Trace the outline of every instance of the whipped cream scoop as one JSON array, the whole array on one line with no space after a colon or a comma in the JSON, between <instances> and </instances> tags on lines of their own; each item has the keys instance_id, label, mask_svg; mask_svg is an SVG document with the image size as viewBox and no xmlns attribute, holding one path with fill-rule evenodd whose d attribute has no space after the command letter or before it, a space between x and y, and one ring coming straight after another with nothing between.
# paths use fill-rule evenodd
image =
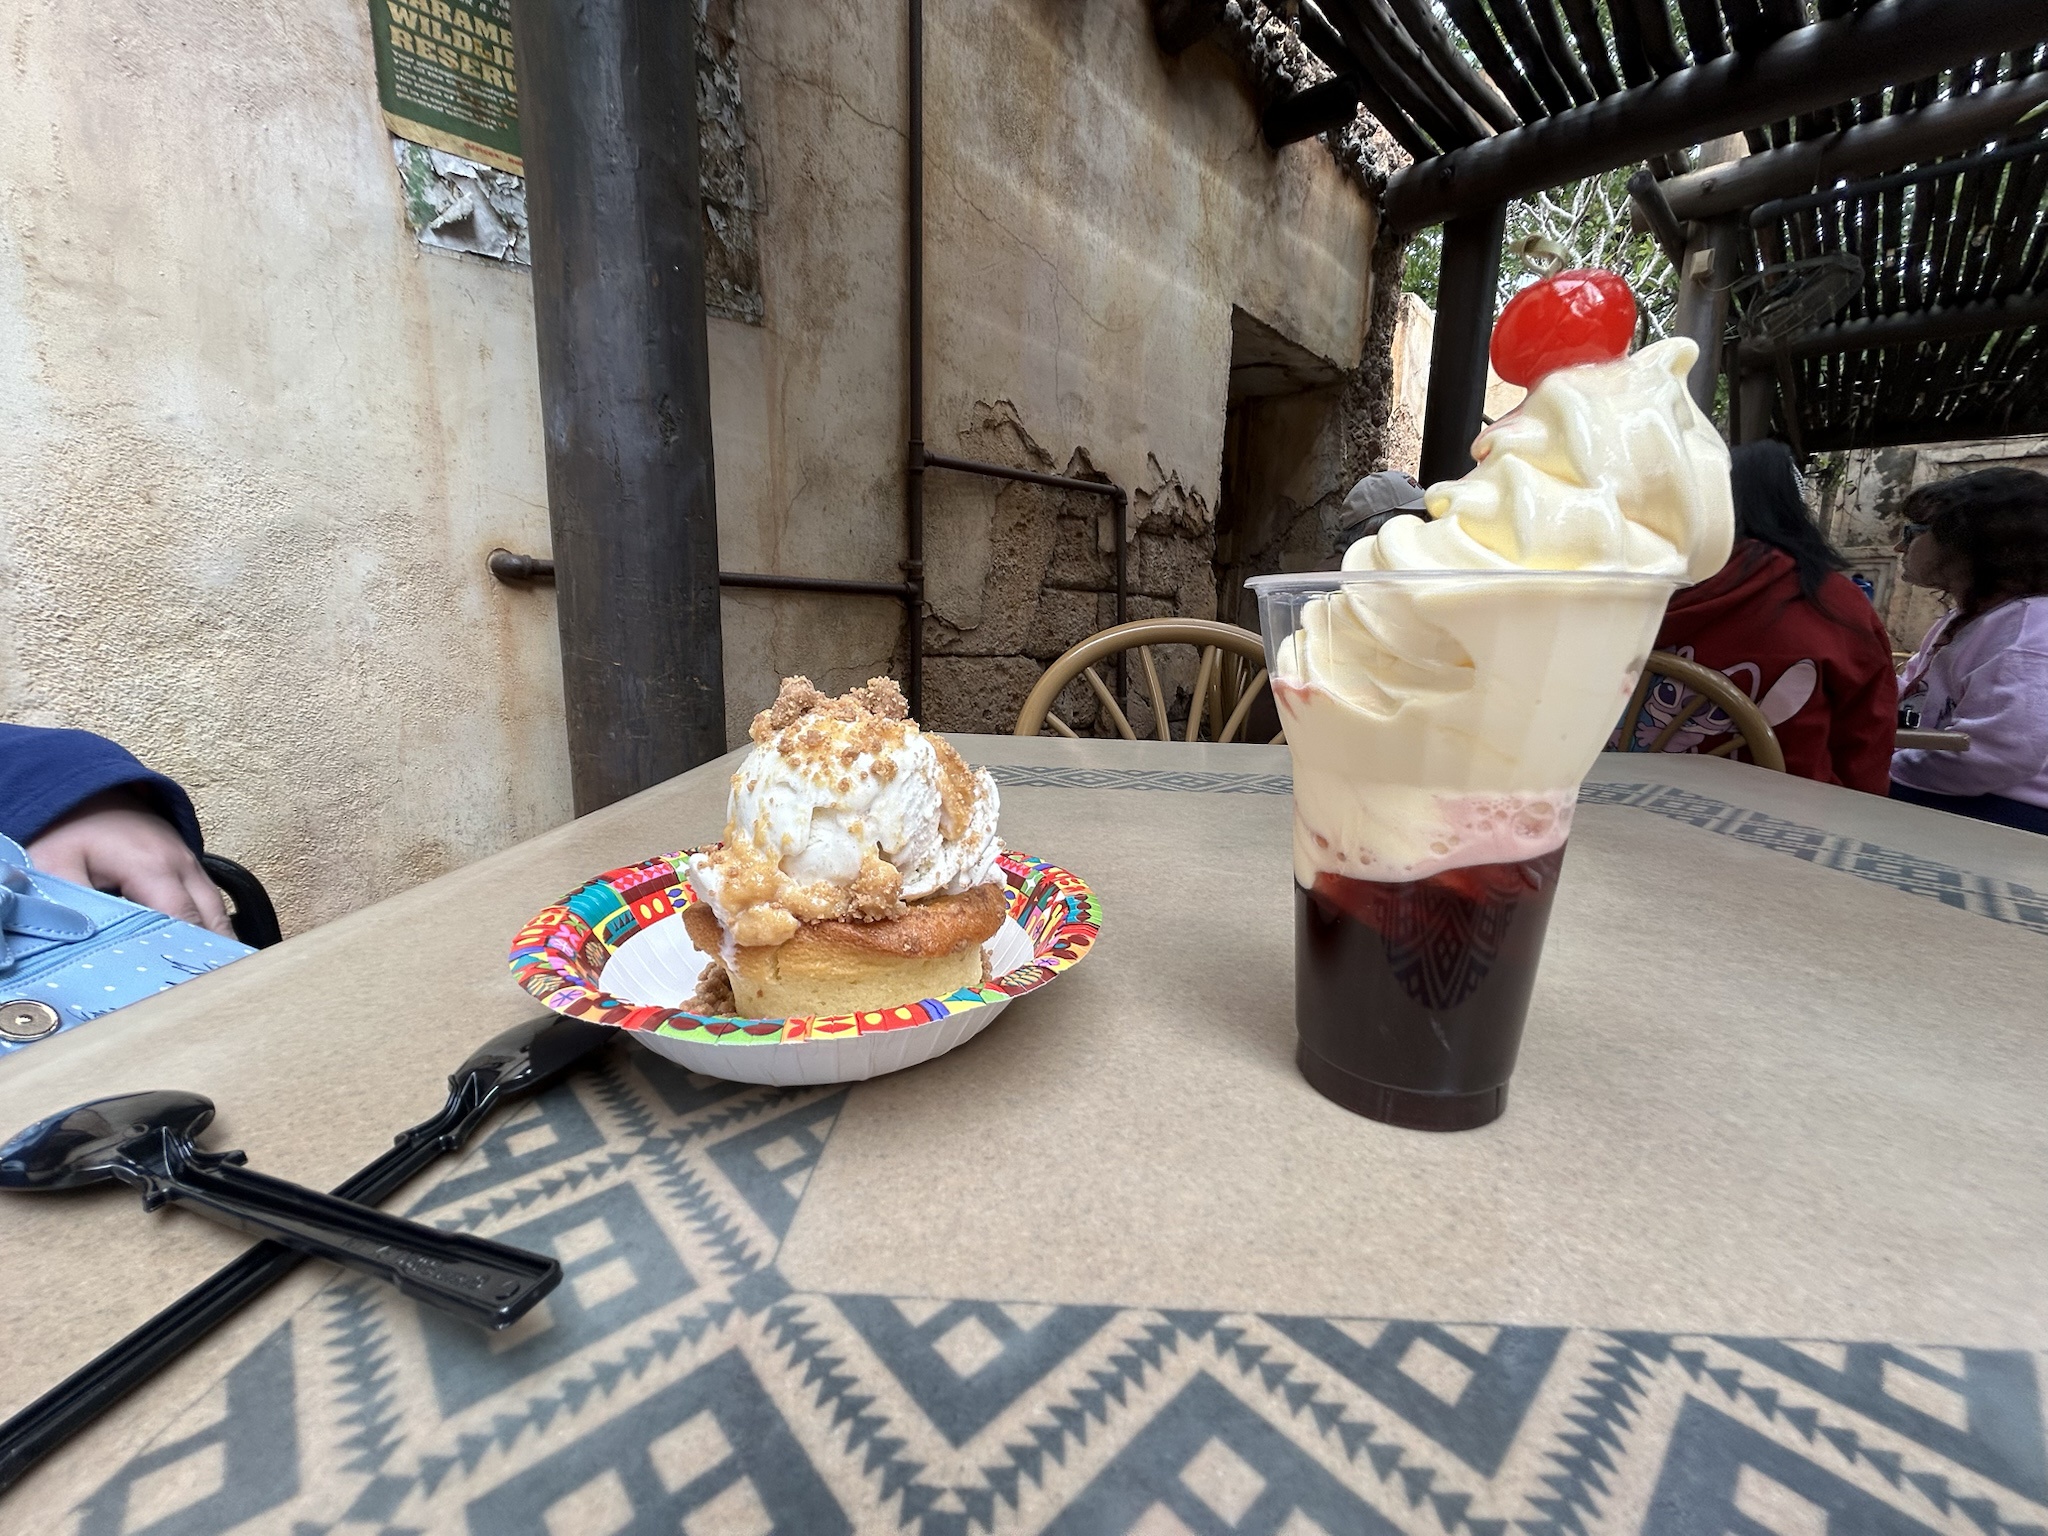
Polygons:
<instances>
[{"instance_id":1,"label":"whipped cream scoop","mask_svg":"<svg viewBox=\"0 0 2048 1536\"><path fill-rule=\"evenodd\" d=\"M723 846L690 857L691 885L716 913L729 946L776 946L795 934L800 923L844 918L873 921L899 915L907 903L944 893L956 894L996 878L998 791L987 771L969 768L945 739L920 730L893 681L883 677L833 700L800 677L785 680L775 704L755 718L750 732L754 745L733 776Z\"/></svg>"},{"instance_id":2,"label":"whipped cream scoop","mask_svg":"<svg viewBox=\"0 0 2048 1536\"><path fill-rule=\"evenodd\" d=\"M1423 878L1442 869L1535 857L1565 842L1578 786L1619 718L1655 638L1670 591L1718 571L1732 549L1734 522L1726 447L1683 385L1698 348L1681 337L1621 359L1560 370L1540 379L1519 409L1481 433L1471 473L1426 489L1432 521L1404 517L1350 546L1342 568L1356 578L1262 578L1275 696L1295 763L1296 875L1305 886L1320 872L1389 882Z\"/></svg>"},{"instance_id":3,"label":"whipped cream scoop","mask_svg":"<svg viewBox=\"0 0 2048 1536\"><path fill-rule=\"evenodd\" d=\"M1727 448L1684 384L1699 352L1691 339L1671 338L1614 361L1557 370L1540 379L1519 407L1483 431L1472 446L1477 466L1460 479L1436 483L1424 491L1431 521L1401 517L1351 546L1342 565L1348 570L1503 569L1615 571L1668 576L1695 583L1718 571L1730 555L1735 530Z\"/></svg>"}]
</instances>

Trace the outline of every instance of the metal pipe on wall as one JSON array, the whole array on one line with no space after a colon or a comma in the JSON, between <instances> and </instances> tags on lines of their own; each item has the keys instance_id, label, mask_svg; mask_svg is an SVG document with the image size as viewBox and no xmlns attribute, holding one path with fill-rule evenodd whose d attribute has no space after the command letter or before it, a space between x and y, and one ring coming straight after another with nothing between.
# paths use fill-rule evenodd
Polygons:
<instances>
[{"instance_id":1,"label":"metal pipe on wall","mask_svg":"<svg viewBox=\"0 0 2048 1536\"><path fill-rule=\"evenodd\" d=\"M678 305L685 295L696 295L694 331L684 324L683 331L697 338L696 355L701 383L696 396L702 407L702 517L709 520L713 645L718 641L715 594L719 587L888 597L903 602L906 614L905 694L913 717L922 715L924 659L923 614L925 602L924 537L924 472L930 467L1110 497L1114 506L1115 613L1118 624L1128 619L1127 492L1113 483L1050 474L926 452L923 444L924 391L924 88L922 0L907 0L907 80L908 150L906 212L906 413L908 422L905 495L906 557L901 563L903 582L716 571L715 508L711 502L708 371L704 366L701 233L695 241L696 282L672 281L665 302ZM559 264L548 268L547 300L559 308L570 299L568 268L552 245L564 236L550 224L544 246L539 214L535 215L536 322L543 336L543 386L545 423L549 434L549 482L554 548L589 542L602 529L592 522L585 501L568 494L578 487L589 490L589 464L579 462L575 467L580 478L565 478L561 490L557 484L557 414L578 405L588 409L594 402L578 394L576 379L556 380L549 374L548 344L568 345L557 336L562 324L557 317L539 319L543 306L543 261ZM556 560L499 550L492 551L487 562L491 575L508 584L568 585L558 579ZM560 0L517 0L522 9L534 11L523 24L538 48L554 42L554 30L574 29L557 14ZM594 196L571 175L529 195L536 198L561 195L569 200L568 213L588 216L588 209L575 199ZM692 112L687 139L690 230L698 231L695 121ZM723 751L723 690L719 666L714 663L709 673L717 689L718 740L684 767ZM623 25L610 12L624 12L647 0L606 0L598 7L597 24ZM526 131L531 143L540 144L551 114L570 110L552 99L534 107L543 125ZM570 681L571 656L569 602L565 591L557 618L563 628L565 681ZM579 814L632 791L592 791L608 796L585 803L581 776L577 777L576 803ZM587 447L592 440L589 424L578 418L559 435ZM572 763L580 760L578 742L588 728L571 710ZM580 549L563 569L600 565L597 551ZM580 226L568 232L582 242L574 253L587 263L591 231ZM619 573L608 565L599 573L594 590L602 594ZM694 38L685 38L682 45L692 62L681 78L694 79ZM675 208L662 207L646 222L672 224ZM536 81L531 69L522 100L534 94L536 85L555 86L552 80ZM1125 696L1124 659L1120 653L1116 660L1119 698ZM584 353L556 360L589 366L594 360ZM588 139L592 111L585 110L577 129ZM576 281L594 285L596 279L579 266ZM530 177L541 164L541 156L528 153ZM586 605L579 605L574 624L587 625ZM675 44L671 38L662 57L672 61ZM652 327L634 336L663 334ZM595 97L570 105L588 108ZM633 83L636 87L645 71L635 70ZM668 413L670 401L662 396L661 411ZM547 204L549 219L555 218L554 204ZM702 592L691 590L694 607ZM658 275L646 286L659 289ZM663 428L674 425L664 413ZM590 660L578 650L579 663ZM565 399L557 400L557 382Z\"/></svg>"},{"instance_id":2,"label":"metal pipe on wall","mask_svg":"<svg viewBox=\"0 0 2048 1536\"><path fill-rule=\"evenodd\" d=\"M924 539L924 474L933 468L1112 497L1115 519L1113 548L1116 621L1126 622L1128 603L1126 492L1116 484L1051 474L927 452L924 441L924 105L923 0L907 0L908 36L906 329L907 435L905 504L908 557L905 563L908 617L906 694L913 717L921 718L923 673ZM1119 701L1126 694L1125 659L1120 651L1114 660Z\"/></svg>"},{"instance_id":3,"label":"metal pipe on wall","mask_svg":"<svg viewBox=\"0 0 2048 1536\"><path fill-rule=\"evenodd\" d=\"M905 500L907 558L903 564L907 584L915 590L914 598L906 600L906 694L912 718L922 719L924 562L923 434L924 414L924 57L922 0L907 0L908 55L907 62L907 141L908 177L906 215L907 438Z\"/></svg>"},{"instance_id":4,"label":"metal pipe on wall","mask_svg":"<svg viewBox=\"0 0 2048 1536\"><path fill-rule=\"evenodd\" d=\"M724 753L725 717L695 93L676 84L696 80L695 8L659 0L514 0L512 17L521 70L519 109L531 240L536 335L574 811L584 815Z\"/></svg>"},{"instance_id":5,"label":"metal pipe on wall","mask_svg":"<svg viewBox=\"0 0 2048 1536\"><path fill-rule=\"evenodd\" d=\"M844 578L824 578L758 573L721 571L718 577L721 587L884 596L904 601L913 590L906 583ZM487 557L487 568L494 577L508 585L556 585L555 563L551 558L519 554L498 547Z\"/></svg>"},{"instance_id":6,"label":"metal pipe on wall","mask_svg":"<svg viewBox=\"0 0 2048 1536\"><path fill-rule=\"evenodd\" d=\"M913 479L921 479L924 468L935 468L1109 497L1112 503L1113 531L1114 610L1115 622L1120 625L1128 621L1127 492L1110 481L1093 481L925 452L921 443L913 444ZM1126 657L1121 651L1113 657L1117 696L1121 704L1126 698Z\"/></svg>"}]
</instances>

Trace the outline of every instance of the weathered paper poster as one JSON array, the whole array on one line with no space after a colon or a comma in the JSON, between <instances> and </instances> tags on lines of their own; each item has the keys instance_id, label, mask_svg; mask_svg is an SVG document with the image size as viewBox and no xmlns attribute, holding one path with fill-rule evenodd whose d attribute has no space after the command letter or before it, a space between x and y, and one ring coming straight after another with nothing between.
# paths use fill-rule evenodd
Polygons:
<instances>
[{"instance_id":1,"label":"weathered paper poster","mask_svg":"<svg viewBox=\"0 0 2048 1536\"><path fill-rule=\"evenodd\" d=\"M400 137L515 174L522 174L517 115L517 89L509 0L373 0L371 8L381 103L389 128Z\"/></svg>"}]
</instances>

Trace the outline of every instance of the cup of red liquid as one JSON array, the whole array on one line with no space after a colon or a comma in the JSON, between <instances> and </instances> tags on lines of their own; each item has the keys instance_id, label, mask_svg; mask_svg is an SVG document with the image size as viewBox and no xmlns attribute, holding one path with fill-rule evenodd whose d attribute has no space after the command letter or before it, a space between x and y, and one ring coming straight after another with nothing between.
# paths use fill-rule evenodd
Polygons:
<instances>
[{"instance_id":1,"label":"cup of red liquid","mask_svg":"<svg viewBox=\"0 0 2048 1536\"><path fill-rule=\"evenodd\" d=\"M1485 1125L1503 1114L1564 857L1578 788L1623 712L1678 580L1658 575L1518 569L1359 571L1254 578L1273 690L1294 766L1297 1066L1323 1096L1374 1120L1420 1129L1459 1130Z\"/></svg>"}]
</instances>

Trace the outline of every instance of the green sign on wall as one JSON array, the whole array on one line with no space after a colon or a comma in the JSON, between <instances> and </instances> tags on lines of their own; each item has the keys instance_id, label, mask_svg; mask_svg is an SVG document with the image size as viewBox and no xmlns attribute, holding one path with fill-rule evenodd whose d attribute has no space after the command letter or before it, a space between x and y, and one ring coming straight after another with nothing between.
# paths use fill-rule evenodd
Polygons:
<instances>
[{"instance_id":1,"label":"green sign on wall","mask_svg":"<svg viewBox=\"0 0 2048 1536\"><path fill-rule=\"evenodd\" d=\"M389 128L399 136L516 174L523 174L517 118L517 90L509 0L372 0L371 9L381 104Z\"/></svg>"}]
</instances>

